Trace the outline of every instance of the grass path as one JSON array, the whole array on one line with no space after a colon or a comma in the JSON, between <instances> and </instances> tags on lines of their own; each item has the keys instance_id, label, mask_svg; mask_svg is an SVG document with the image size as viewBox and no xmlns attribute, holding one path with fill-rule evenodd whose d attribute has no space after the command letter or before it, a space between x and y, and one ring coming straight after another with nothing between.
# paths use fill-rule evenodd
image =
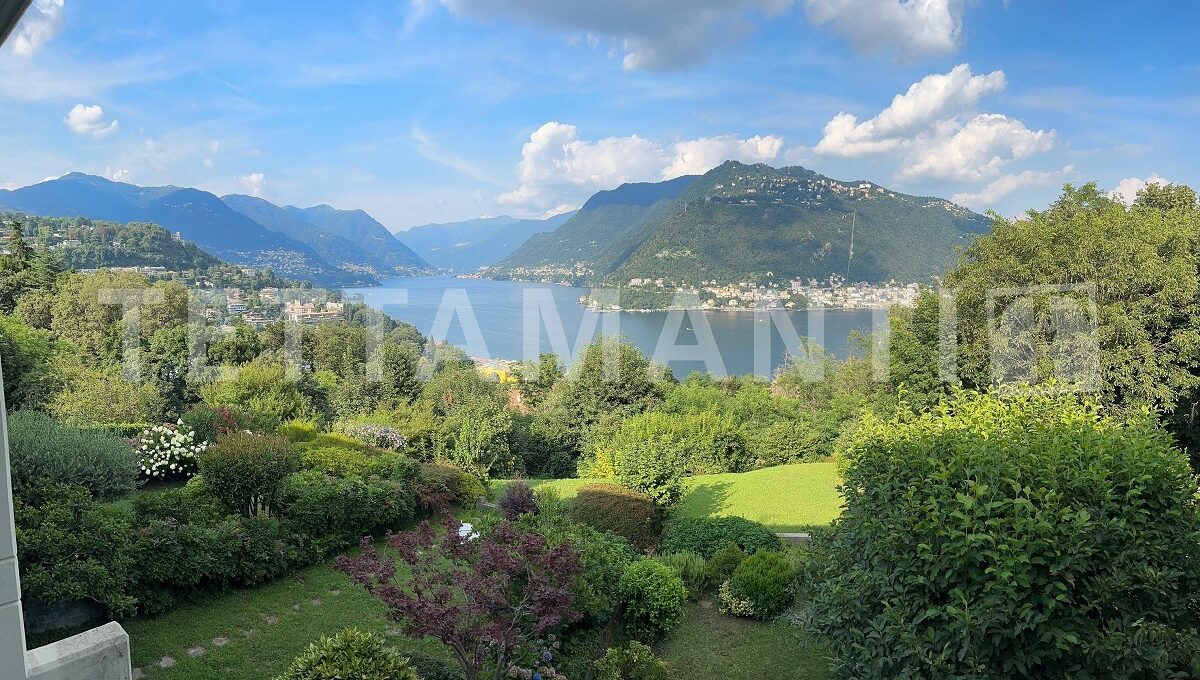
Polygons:
<instances>
[{"instance_id":1,"label":"grass path","mask_svg":"<svg viewBox=\"0 0 1200 680\"><path fill-rule=\"evenodd\" d=\"M416 641L400 636L394 625L386 619L382 605L326 562L257 589L239 590L195 604L183 606L159 618L132 621L124 624L130 636L133 667L141 669L147 680L270 680L285 671L293 658L321 635L331 635L351 625L385 635L391 645L407 653L416 653L448 660L446 649L434 640ZM169 657L168 668L159 666L165 657Z\"/></svg>"},{"instance_id":2,"label":"grass path","mask_svg":"<svg viewBox=\"0 0 1200 680\"><path fill-rule=\"evenodd\" d=\"M679 628L665 641L659 645L657 651L670 666L670 677L683 680L832 680L836 677L830 669L830 660L825 649L796 628L782 623L767 623L727 616L719 613L711 601L691 605Z\"/></svg>"},{"instance_id":3,"label":"grass path","mask_svg":"<svg viewBox=\"0 0 1200 680\"><path fill-rule=\"evenodd\" d=\"M675 512L685 516L736 515L760 522L778 532L801 531L811 526L827 525L841 513L841 499L837 492L838 480L835 463L806 463L768 468L749 472L699 476L685 479L686 492ZM605 480L579 479L531 480L531 485L555 488L566 497L574 496L580 486Z\"/></svg>"}]
</instances>

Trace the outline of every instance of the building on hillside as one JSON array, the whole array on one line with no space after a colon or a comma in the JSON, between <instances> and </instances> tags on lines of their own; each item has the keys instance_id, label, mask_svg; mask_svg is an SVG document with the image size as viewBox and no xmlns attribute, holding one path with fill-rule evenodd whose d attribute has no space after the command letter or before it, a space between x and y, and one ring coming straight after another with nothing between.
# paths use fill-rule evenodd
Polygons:
<instances>
[{"instance_id":1,"label":"building on hillside","mask_svg":"<svg viewBox=\"0 0 1200 680\"><path fill-rule=\"evenodd\" d=\"M284 309L284 320L314 325L324 321L339 321L344 320L344 311L342 303L329 302L319 307L316 303L310 303L288 302Z\"/></svg>"}]
</instances>

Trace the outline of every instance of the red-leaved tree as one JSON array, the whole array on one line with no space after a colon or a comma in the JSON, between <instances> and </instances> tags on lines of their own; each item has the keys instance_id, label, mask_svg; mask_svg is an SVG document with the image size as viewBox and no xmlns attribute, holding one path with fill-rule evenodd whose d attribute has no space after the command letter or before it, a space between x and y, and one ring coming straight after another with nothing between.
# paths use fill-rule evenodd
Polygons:
<instances>
[{"instance_id":1,"label":"red-leaved tree","mask_svg":"<svg viewBox=\"0 0 1200 680\"><path fill-rule=\"evenodd\" d=\"M440 534L426 521L415 530L389 536L388 543L397 551L399 561L408 565L411 575L397 582L397 561L381 555L368 538L359 556L338 558L336 565L386 605L391 617L402 624L406 635L417 638L431 635L449 646L460 664L467 680L479 680L489 673L498 680L544 635L581 617L572 605L572 589L576 577L582 570L579 553L567 543L549 549L541 535L521 531L509 522L502 522L480 538L459 537L459 522L447 513L444 518L445 530Z\"/></svg>"}]
</instances>

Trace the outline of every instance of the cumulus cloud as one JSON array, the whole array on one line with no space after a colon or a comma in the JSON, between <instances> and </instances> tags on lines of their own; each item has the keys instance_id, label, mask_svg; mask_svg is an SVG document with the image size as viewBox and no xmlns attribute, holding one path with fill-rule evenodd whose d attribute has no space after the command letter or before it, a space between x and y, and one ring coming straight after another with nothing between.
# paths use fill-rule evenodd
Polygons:
<instances>
[{"instance_id":1,"label":"cumulus cloud","mask_svg":"<svg viewBox=\"0 0 1200 680\"><path fill-rule=\"evenodd\" d=\"M498 197L499 202L540 211L553 209L561 211L569 205L577 205L597 190L610 189L624 182L660 181L688 174L702 173L729 159L752 163L773 161L779 154L784 140L775 136L759 136L743 139L730 135L685 140L666 145L640 136L610 137L593 141L580 139L575 125L548 122L533 132L522 148L522 157L516 167L519 187Z\"/></svg>"},{"instance_id":2,"label":"cumulus cloud","mask_svg":"<svg viewBox=\"0 0 1200 680\"><path fill-rule=\"evenodd\" d=\"M1135 177L1126 178L1120 181L1115 189L1110 192L1110 196L1115 199L1121 201L1127 205L1131 205L1137 199L1137 194L1149 184L1166 185L1172 182L1152 172L1150 176L1144 179Z\"/></svg>"},{"instance_id":3,"label":"cumulus cloud","mask_svg":"<svg viewBox=\"0 0 1200 680\"><path fill-rule=\"evenodd\" d=\"M920 57L950 53L959 47L962 30L963 0L807 0L806 11L809 21L818 25L829 25L832 30L846 38L857 51L864 52L890 51L898 60L907 61Z\"/></svg>"},{"instance_id":4,"label":"cumulus cloud","mask_svg":"<svg viewBox=\"0 0 1200 680\"><path fill-rule=\"evenodd\" d=\"M94 139L102 139L116 132L119 128L119 123L115 119L110 122L105 122L103 108L98 105L89 105L77 104L69 112L64 121L71 130L79 134L91 135Z\"/></svg>"},{"instance_id":5,"label":"cumulus cloud","mask_svg":"<svg viewBox=\"0 0 1200 680\"><path fill-rule=\"evenodd\" d=\"M1045 171L1029 170L1018 173L1003 175L994 180L976 192L961 193L955 194L952 198L953 202L972 207L979 207L992 205L1011 193L1026 188L1052 185L1062 181L1074 171L1074 165L1068 165L1057 171Z\"/></svg>"},{"instance_id":6,"label":"cumulus cloud","mask_svg":"<svg viewBox=\"0 0 1200 680\"><path fill-rule=\"evenodd\" d=\"M64 0L35 0L26 12L12 37L13 53L22 56L29 56L34 54L46 43L58 35L62 28L64 9Z\"/></svg>"},{"instance_id":7,"label":"cumulus cloud","mask_svg":"<svg viewBox=\"0 0 1200 680\"><path fill-rule=\"evenodd\" d=\"M890 105L873 118L860 122L852 113L840 112L826 125L823 136L815 150L819 153L848 157L855 157L896 149L915 135L930 132L947 120L975 109L981 97L987 94L1002 91L1006 85L1005 73L999 70L983 75L974 75L968 64L961 64L945 74L932 74L911 85L906 93L896 95Z\"/></svg>"},{"instance_id":8,"label":"cumulus cloud","mask_svg":"<svg viewBox=\"0 0 1200 680\"><path fill-rule=\"evenodd\" d=\"M597 36L608 39L621 50L623 68L657 70L675 68L703 61L714 49L746 33L755 17L775 17L791 9L794 0L617 0L597 2L591 0L441 0L456 15L482 19L507 18L555 30L587 34L589 43L595 44Z\"/></svg>"},{"instance_id":9,"label":"cumulus cloud","mask_svg":"<svg viewBox=\"0 0 1200 680\"><path fill-rule=\"evenodd\" d=\"M911 85L905 93L895 96L889 106L872 118L862 121L849 112L840 112L826 124L822 137L814 149L817 153L843 157L858 157L893 152L903 159L897 174L902 179L928 178L977 181L997 176L1006 164L1052 148L1055 138L1055 131L1031 130L1021 121L998 113L979 113L979 103L984 96L1002 91L1007 85L1003 70L975 76L967 64L961 64L945 74L932 74Z\"/></svg>"},{"instance_id":10,"label":"cumulus cloud","mask_svg":"<svg viewBox=\"0 0 1200 680\"><path fill-rule=\"evenodd\" d=\"M1020 121L998 114L982 114L973 118L952 134L938 136L918 149L900 171L899 175L904 178L927 178L969 180L979 180L994 176L1008 163L1048 150L1054 145L1054 131L1031 131Z\"/></svg>"},{"instance_id":11,"label":"cumulus cloud","mask_svg":"<svg viewBox=\"0 0 1200 680\"><path fill-rule=\"evenodd\" d=\"M239 181L244 190L252 196L261 198L264 194L266 186L265 176L262 172L245 175L239 178Z\"/></svg>"}]
</instances>

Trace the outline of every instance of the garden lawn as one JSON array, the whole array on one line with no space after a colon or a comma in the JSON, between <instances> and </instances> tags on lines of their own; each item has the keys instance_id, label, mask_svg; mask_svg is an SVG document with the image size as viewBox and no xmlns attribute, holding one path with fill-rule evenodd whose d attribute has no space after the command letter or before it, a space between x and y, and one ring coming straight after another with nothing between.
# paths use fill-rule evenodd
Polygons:
<instances>
[{"instance_id":1,"label":"garden lawn","mask_svg":"<svg viewBox=\"0 0 1200 680\"><path fill-rule=\"evenodd\" d=\"M416 641L400 636L394 624L386 619L383 605L327 562L314 566L260 588L233 591L195 604L182 606L159 618L126 622L125 627L130 636L133 667L142 669L147 679L176 680L270 680L283 673L294 658L321 635L330 635L350 626L381 633L390 644L405 653L416 653L451 661L446 648L434 640ZM165 655L175 660L175 666L165 669L157 665ZM204 648L201 656L190 656L188 649ZM221 647L213 643L219 637L229 641Z\"/></svg>"},{"instance_id":2,"label":"garden lawn","mask_svg":"<svg viewBox=\"0 0 1200 680\"><path fill-rule=\"evenodd\" d=\"M732 473L692 477L685 480L685 495L674 510L678 515L691 517L736 515L762 523L777 532L797 532L816 526L827 525L840 514L842 501L837 491L838 478L835 463L805 463L773 467L742 473ZM608 480L586 479L559 479L555 480L531 480L530 484L536 487L551 487L570 498L584 485Z\"/></svg>"},{"instance_id":3,"label":"garden lawn","mask_svg":"<svg viewBox=\"0 0 1200 680\"><path fill-rule=\"evenodd\" d=\"M682 680L823 680L835 678L827 650L796 627L782 623L767 623L724 615L718 612L716 604L710 601L691 605L679 627L656 650L670 666L670 677Z\"/></svg>"}]
</instances>

